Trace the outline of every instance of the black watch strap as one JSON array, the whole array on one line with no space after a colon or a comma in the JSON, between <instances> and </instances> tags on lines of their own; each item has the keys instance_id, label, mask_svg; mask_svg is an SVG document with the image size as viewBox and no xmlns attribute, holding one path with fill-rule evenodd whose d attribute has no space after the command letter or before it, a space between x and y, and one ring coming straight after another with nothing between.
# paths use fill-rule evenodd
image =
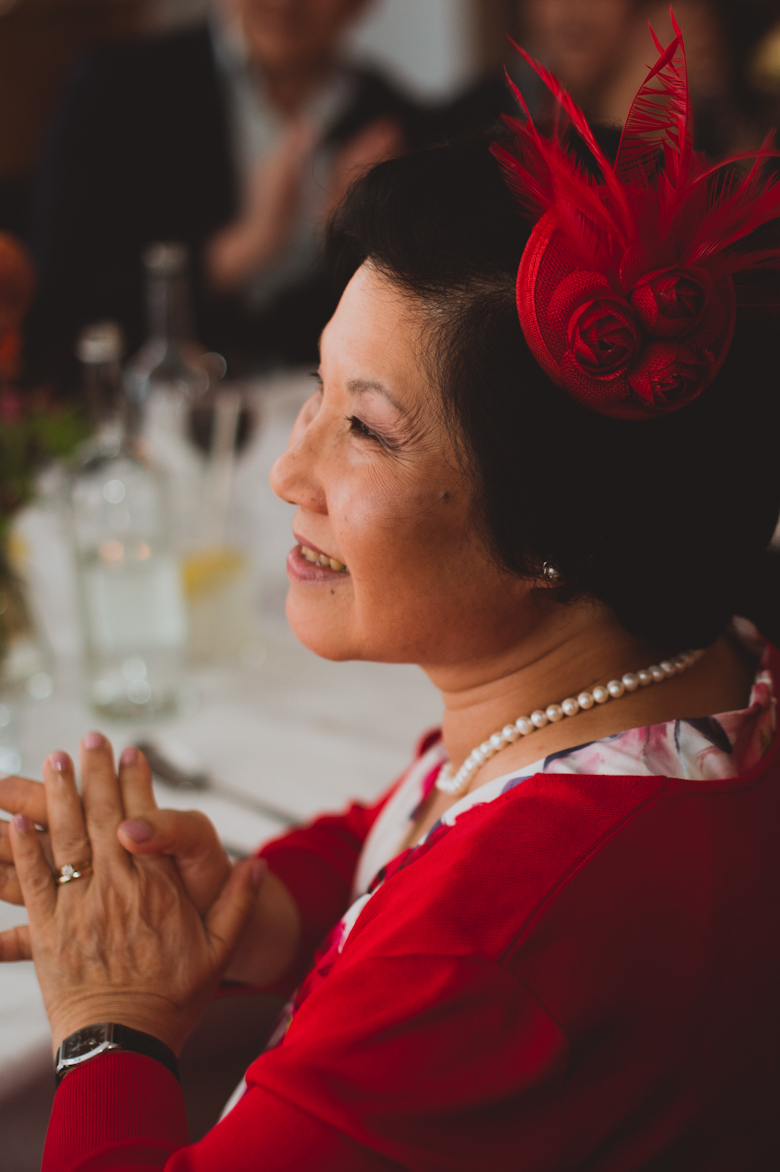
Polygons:
<instances>
[{"instance_id":1,"label":"black watch strap","mask_svg":"<svg viewBox=\"0 0 780 1172\"><path fill-rule=\"evenodd\" d=\"M110 1050L117 1050L141 1054L160 1062L180 1081L178 1062L175 1054L167 1045L154 1036L117 1023L101 1023L79 1030L65 1038L58 1049L55 1063L55 1079L57 1087L68 1071L97 1056Z\"/></svg>"}]
</instances>

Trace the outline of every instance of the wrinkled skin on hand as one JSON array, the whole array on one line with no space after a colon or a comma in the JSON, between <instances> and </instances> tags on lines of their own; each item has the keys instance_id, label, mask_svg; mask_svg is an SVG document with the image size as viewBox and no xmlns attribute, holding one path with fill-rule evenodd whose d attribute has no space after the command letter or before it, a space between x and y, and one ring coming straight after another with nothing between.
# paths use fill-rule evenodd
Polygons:
<instances>
[{"instance_id":1,"label":"wrinkled skin on hand","mask_svg":"<svg viewBox=\"0 0 780 1172\"><path fill-rule=\"evenodd\" d=\"M212 823L199 811L159 810L154 796L151 774L146 760L137 749L125 749L119 769L128 780L126 819L118 828L118 838L127 851L136 855L165 854L174 859L186 891L200 912L205 913L212 905L230 874L231 864ZM17 776L0 778L0 808L13 815L24 814L40 829L38 835L47 862L54 869L48 826L48 815L44 783ZM17 905L24 903L14 864L7 821L0 821L0 900Z\"/></svg>"},{"instance_id":2,"label":"wrinkled skin on hand","mask_svg":"<svg viewBox=\"0 0 780 1172\"><path fill-rule=\"evenodd\" d=\"M251 859L234 867L204 915L190 896L175 862L164 854L130 854L117 834L129 811L139 824L138 813L149 810L151 784L146 765L139 756L115 769L109 744L98 734L89 734L81 748L82 795L77 791L72 763L65 754L53 754L44 764L45 811L39 808L42 790L20 780L5 788L1 800L9 801L9 790L31 811L16 813L2 841L11 850L16 882L30 917L27 937L52 1028L55 1048L72 1031L101 1020L113 1020L155 1035L177 1052L217 984L255 904L260 871ZM91 875L60 886L52 873L53 868L92 861ZM0 935L3 959L14 959L13 950L23 947L24 930ZM208 882L195 882L194 889L203 904L211 897L218 873L213 867ZM48 851L45 837L32 824L38 812L48 830ZM194 833L192 842L202 847L208 835ZM206 857L216 863L216 852L207 849Z\"/></svg>"}]
</instances>

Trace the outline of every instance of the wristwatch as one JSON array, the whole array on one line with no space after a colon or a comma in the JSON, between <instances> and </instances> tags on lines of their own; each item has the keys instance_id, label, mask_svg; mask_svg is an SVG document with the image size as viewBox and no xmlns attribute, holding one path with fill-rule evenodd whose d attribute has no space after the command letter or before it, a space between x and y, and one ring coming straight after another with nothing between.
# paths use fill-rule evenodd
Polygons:
<instances>
[{"instance_id":1,"label":"wristwatch","mask_svg":"<svg viewBox=\"0 0 780 1172\"><path fill-rule=\"evenodd\" d=\"M57 1086L68 1071L110 1050L128 1051L151 1057L165 1066L180 1081L178 1062L175 1054L168 1046L153 1036L116 1023L100 1023L79 1029L64 1039L58 1048L55 1061L55 1082Z\"/></svg>"}]
</instances>

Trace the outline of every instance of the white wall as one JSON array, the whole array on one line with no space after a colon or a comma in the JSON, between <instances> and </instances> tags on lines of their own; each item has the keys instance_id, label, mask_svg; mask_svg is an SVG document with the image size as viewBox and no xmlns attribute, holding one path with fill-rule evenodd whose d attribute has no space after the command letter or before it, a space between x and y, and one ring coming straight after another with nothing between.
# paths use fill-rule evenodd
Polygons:
<instances>
[{"instance_id":1,"label":"white wall","mask_svg":"<svg viewBox=\"0 0 780 1172\"><path fill-rule=\"evenodd\" d=\"M349 40L352 53L360 58L373 61L421 97L436 98L454 92L475 74L474 39L471 29L471 12L473 0L371 0L365 15L351 33ZM157 27L166 27L202 17L209 0L154 0L152 20Z\"/></svg>"}]
</instances>

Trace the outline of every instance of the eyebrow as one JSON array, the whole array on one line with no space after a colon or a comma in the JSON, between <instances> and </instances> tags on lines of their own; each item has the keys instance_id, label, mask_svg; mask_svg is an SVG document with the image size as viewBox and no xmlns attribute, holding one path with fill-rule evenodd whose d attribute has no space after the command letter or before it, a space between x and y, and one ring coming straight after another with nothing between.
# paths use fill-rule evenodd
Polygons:
<instances>
[{"instance_id":1,"label":"eyebrow","mask_svg":"<svg viewBox=\"0 0 780 1172\"><path fill-rule=\"evenodd\" d=\"M378 381L359 379L352 379L347 382L346 387L348 391L354 394L361 394L367 391L373 391L380 394L388 400L391 404L399 413L403 413L403 407L392 395L384 384Z\"/></svg>"}]
</instances>

